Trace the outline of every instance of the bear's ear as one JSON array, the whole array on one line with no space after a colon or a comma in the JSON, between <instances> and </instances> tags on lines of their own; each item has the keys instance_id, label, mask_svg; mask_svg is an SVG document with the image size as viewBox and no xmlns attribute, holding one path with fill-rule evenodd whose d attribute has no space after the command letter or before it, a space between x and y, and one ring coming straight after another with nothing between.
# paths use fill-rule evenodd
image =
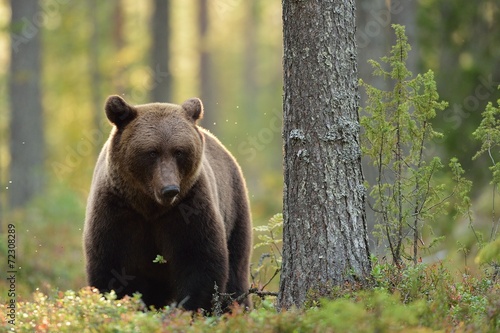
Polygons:
<instances>
[{"instance_id":1,"label":"bear's ear","mask_svg":"<svg viewBox=\"0 0 500 333\"><path fill-rule=\"evenodd\" d=\"M187 100L181 105L186 112L190 119L192 119L196 124L196 121L202 119L203 117L204 110L203 109L203 105L200 99L196 98L192 98Z\"/></svg>"},{"instance_id":2,"label":"bear's ear","mask_svg":"<svg viewBox=\"0 0 500 333\"><path fill-rule=\"evenodd\" d=\"M108 119L119 128L122 128L135 118L137 116L137 112L134 107L128 104L124 99L117 95L112 95L107 98L105 105L105 111Z\"/></svg>"}]
</instances>

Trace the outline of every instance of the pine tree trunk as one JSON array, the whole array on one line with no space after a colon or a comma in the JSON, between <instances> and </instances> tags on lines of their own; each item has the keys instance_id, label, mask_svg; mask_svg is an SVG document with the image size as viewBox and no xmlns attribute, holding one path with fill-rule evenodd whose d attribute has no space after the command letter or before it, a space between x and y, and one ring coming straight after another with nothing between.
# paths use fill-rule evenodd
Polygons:
<instances>
[{"instance_id":1,"label":"pine tree trunk","mask_svg":"<svg viewBox=\"0 0 500 333\"><path fill-rule=\"evenodd\" d=\"M21 1L11 0L12 17L11 22L11 56L9 90L11 112L10 127L10 151L9 202L11 208L20 207L27 203L30 199L40 191L43 183L43 169L44 147L43 120L40 85L41 67L41 35L40 26L33 20L40 11L38 0Z\"/></svg>"},{"instance_id":2,"label":"pine tree trunk","mask_svg":"<svg viewBox=\"0 0 500 333\"><path fill-rule=\"evenodd\" d=\"M299 1L283 0L284 62L284 126L283 130L284 146L284 213L283 258L278 304L280 308L303 305L309 290L319 291L334 285L340 285L347 281L365 281L371 269L370 265L364 208L365 198L359 141L360 128L357 113L358 106L357 57L355 35L355 7L354 0Z\"/></svg>"}]
</instances>

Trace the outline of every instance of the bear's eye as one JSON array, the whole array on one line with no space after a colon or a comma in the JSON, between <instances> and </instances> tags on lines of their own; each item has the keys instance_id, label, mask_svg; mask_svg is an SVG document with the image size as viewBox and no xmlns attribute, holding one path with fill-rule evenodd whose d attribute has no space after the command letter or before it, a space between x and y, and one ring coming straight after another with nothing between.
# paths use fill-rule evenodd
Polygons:
<instances>
[{"instance_id":1,"label":"bear's eye","mask_svg":"<svg viewBox=\"0 0 500 333\"><path fill-rule=\"evenodd\" d=\"M160 154L156 151L149 151L148 154L149 157L152 158L157 158L159 155Z\"/></svg>"},{"instance_id":2,"label":"bear's eye","mask_svg":"<svg viewBox=\"0 0 500 333\"><path fill-rule=\"evenodd\" d=\"M184 156L184 152L181 150L179 149L174 151L174 155L176 158L180 158Z\"/></svg>"}]
</instances>

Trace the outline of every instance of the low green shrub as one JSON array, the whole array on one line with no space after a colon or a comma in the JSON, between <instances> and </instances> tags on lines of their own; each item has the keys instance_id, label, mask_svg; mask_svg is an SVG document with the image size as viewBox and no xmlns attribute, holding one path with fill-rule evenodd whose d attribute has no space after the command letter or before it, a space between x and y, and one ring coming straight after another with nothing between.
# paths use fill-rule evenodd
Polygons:
<instances>
[{"instance_id":1,"label":"low green shrub","mask_svg":"<svg viewBox=\"0 0 500 333\"><path fill-rule=\"evenodd\" d=\"M34 293L32 301L21 301L17 303L14 326L9 321L7 304L0 304L0 331L23 332L227 332L420 332L443 331L466 332L497 332L500 328L500 283L491 276L484 273L477 277L466 271L456 276L443 264L409 266L405 268L395 268L393 264L374 262L372 287L364 290L352 285L332 288L329 297L310 302L307 308L276 312L273 298L260 299L252 311L245 311L241 308L233 308L232 312L216 317L208 317L168 307L160 310L145 309L139 295L118 300L114 294L102 295L95 290L85 288L78 291L54 292L48 295L38 291Z\"/></svg>"}]
</instances>

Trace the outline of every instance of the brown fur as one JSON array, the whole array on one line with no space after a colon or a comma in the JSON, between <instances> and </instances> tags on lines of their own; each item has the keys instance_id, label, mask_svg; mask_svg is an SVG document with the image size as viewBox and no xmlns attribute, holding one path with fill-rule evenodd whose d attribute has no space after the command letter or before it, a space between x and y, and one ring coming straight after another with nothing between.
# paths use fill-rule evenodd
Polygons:
<instances>
[{"instance_id":1,"label":"brown fur","mask_svg":"<svg viewBox=\"0 0 500 333\"><path fill-rule=\"evenodd\" d=\"M115 126L97 161L87 205L84 233L84 243L88 283L103 292L114 290L120 298L140 291L146 304L158 307L176 303L189 310L201 308L209 310L215 282L221 292L232 293L237 297L249 289L249 258L251 250L251 221L245 183L240 168L232 156L214 136L195 124L204 115L201 101L192 98L180 106L172 104L150 104L131 106L118 96L110 96L105 105L107 117ZM165 196L165 189L172 186L181 190L175 197ZM162 255L167 264L152 263L157 255ZM249 305L249 300L245 299L242 304Z\"/></svg>"}]
</instances>

